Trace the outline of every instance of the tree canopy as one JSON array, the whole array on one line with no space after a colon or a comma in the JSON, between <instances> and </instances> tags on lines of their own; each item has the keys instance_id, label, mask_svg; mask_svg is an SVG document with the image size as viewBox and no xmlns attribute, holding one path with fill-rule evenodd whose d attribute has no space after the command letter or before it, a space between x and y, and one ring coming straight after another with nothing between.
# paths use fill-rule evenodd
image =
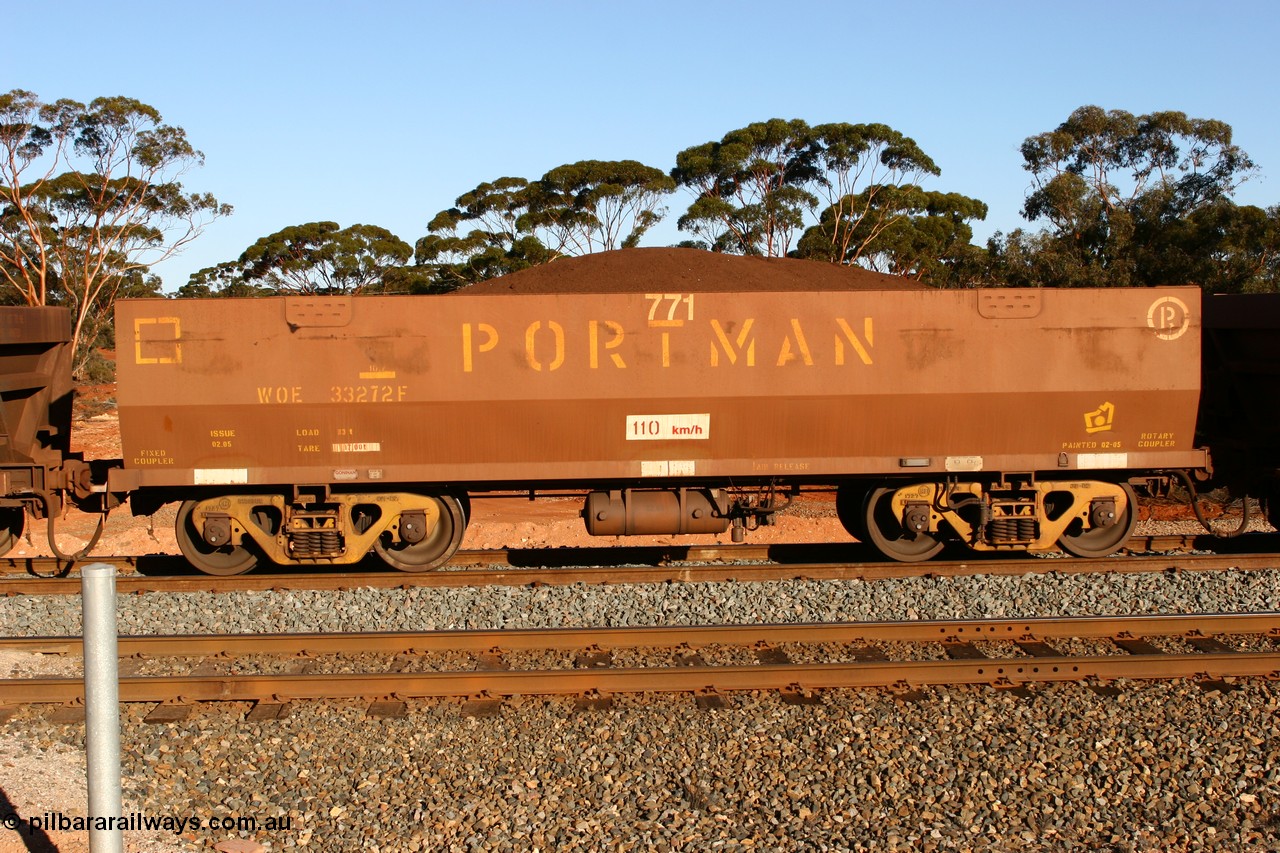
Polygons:
<instances>
[{"instance_id":1,"label":"tree canopy","mask_svg":"<svg viewBox=\"0 0 1280 853\"><path fill-rule=\"evenodd\" d=\"M839 263L856 263L883 231L903 215L900 210L880 197L941 171L911 138L883 124L828 123L812 127L800 120L772 119L729 132L718 142L706 142L678 153L671 175L678 184L694 193L695 199L678 223L679 228L699 236L714 250L771 257L788 255L795 237L822 206L825 228L808 236L803 255Z\"/></svg>"},{"instance_id":2,"label":"tree canopy","mask_svg":"<svg viewBox=\"0 0 1280 853\"><path fill-rule=\"evenodd\" d=\"M557 255L531 233L528 218L534 193L528 180L515 177L504 177L492 182L484 182L456 199L455 206L437 213L428 224L428 234L417 241L414 252L415 262L431 268L436 279L445 287L457 287L517 271L552 259Z\"/></svg>"},{"instance_id":3,"label":"tree canopy","mask_svg":"<svg viewBox=\"0 0 1280 853\"><path fill-rule=\"evenodd\" d=\"M668 213L668 198L680 188L693 196L676 225L692 238L680 244L745 255L802 257L911 277L934 286L1121 286L1190 283L1218 292L1280 291L1280 204L1265 208L1236 205L1235 191L1259 170L1224 122L1166 110L1142 115L1088 105L1076 109L1056 128L1026 137L1019 148L1032 185L1020 212L1029 226L992 237L985 248L973 245L973 224L989 212L982 200L926 186L942 170L913 139L882 123L809 123L776 118L750 124L679 152L669 172L632 160L581 160L552 168L536 180L510 176L482 182L430 218L426 233L412 246L381 226L317 221L288 226L257 240L236 259L199 271L179 291L179 296L441 292L564 257L637 246ZM110 343L112 302L120 295L160 295L152 266L178 252L232 209L209 194L188 192L180 180L205 160L181 128L165 124L157 109L126 96L46 103L29 91L14 89L0 98L0 303L68 306L73 314L79 373L98 344Z\"/></svg>"},{"instance_id":4,"label":"tree canopy","mask_svg":"<svg viewBox=\"0 0 1280 853\"><path fill-rule=\"evenodd\" d=\"M986 218L987 205L961 194L926 191L917 185L872 187L825 209L818 224L804 232L794 255L834 262L857 262L874 271L913 278L937 286L972 286L984 272L983 250L972 245L973 232L969 222ZM846 217L851 208L865 212L851 221Z\"/></svg>"},{"instance_id":5,"label":"tree canopy","mask_svg":"<svg viewBox=\"0 0 1280 853\"><path fill-rule=\"evenodd\" d=\"M661 200L675 189L675 183L660 170L632 160L614 161L588 160L556 167L535 182L513 176L483 183L457 199L454 207L437 213L428 224L428 234L419 240L415 248L416 263L432 267L439 282L458 286L513 272L562 257L636 246L646 232L664 216Z\"/></svg>"},{"instance_id":6,"label":"tree canopy","mask_svg":"<svg viewBox=\"0 0 1280 853\"><path fill-rule=\"evenodd\" d=\"M231 208L208 194L186 192L178 178L203 162L203 155L190 144L182 128L166 125L157 109L127 97L103 97L86 104L67 99L45 104L32 92L16 89L0 96L0 289L28 305L65 305L72 310L77 370L85 364L99 324L95 319L107 315L119 288L147 282L150 266L173 255L198 236L212 220L231 214Z\"/></svg>"},{"instance_id":7,"label":"tree canopy","mask_svg":"<svg viewBox=\"0 0 1280 853\"><path fill-rule=\"evenodd\" d=\"M1021 146L1025 169L1032 174L1032 189L1021 212L1028 221L1045 223L1042 231L1031 235L1020 230L993 240L991 249L999 276L1010 283L1033 283L1057 286L1115 286L1194 282L1210 290L1267 289L1266 276L1274 283L1276 210L1239 209L1231 199L1237 187L1256 172L1256 165L1232 139L1232 127L1218 120L1190 118L1183 112L1166 111L1137 116L1124 111L1084 105L1054 130L1028 137ZM1250 260L1239 252L1247 242L1253 246Z\"/></svg>"},{"instance_id":8,"label":"tree canopy","mask_svg":"<svg viewBox=\"0 0 1280 853\"><path fill-rule=\"evenodd\" d=\"M388 230L377 226L358 224L341 229L336 222L322 221L286 227L255 242L235 262L225 262L194 274L179 293L184 296L257 296L287 294L358 294L368 292L410 291L413 278L400 272L413 253L410 246Z\"/></svg>"},{"instance_id":9,"label":"tree canopy","mask_svg":"<svg viewBox=\"0 0 1280 853\"><path fill-rule=\"evenodd\" d=\"M545 229L553 235L549 243L560 253L578 255L638 246L645 233L662 218L665 209L660 206L663 198L675 190L675 182L660 170L632 160L616 161L589 160L563 165L548 172L534 186L533 203L526 225L532 229Z\"/></svg>"}]
</instances>

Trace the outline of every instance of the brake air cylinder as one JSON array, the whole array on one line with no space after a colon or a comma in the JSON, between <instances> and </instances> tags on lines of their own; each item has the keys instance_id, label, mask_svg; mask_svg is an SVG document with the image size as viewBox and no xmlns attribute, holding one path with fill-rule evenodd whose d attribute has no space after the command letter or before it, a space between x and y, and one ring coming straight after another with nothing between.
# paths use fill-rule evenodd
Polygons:
<instances>
[{"instance_id":1,"label":"brake air cylinder","mask_svg":"<svg viewBox=\"0 0 1280 853\"><path fill-rule=\"evenodd\" d=\"M636 490L594 491L588 494L582 514L588 534L598 536L703 533L715 534L727 531L730 521L728 517L720 515L708 490L672 489L668 490Z\"/></svg>"}]
</instances>

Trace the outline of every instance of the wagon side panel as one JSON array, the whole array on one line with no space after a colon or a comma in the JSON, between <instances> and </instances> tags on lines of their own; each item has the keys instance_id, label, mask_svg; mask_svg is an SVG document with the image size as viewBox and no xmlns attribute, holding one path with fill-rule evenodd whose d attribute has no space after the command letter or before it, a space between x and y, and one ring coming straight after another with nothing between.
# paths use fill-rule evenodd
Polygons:
<instances>
[{"instance_id":1,"label":"wagon side panel","mask_svg":"<svg viewBox=\"0 0 1280 853\"><path fill-rule=\"evenodd\" d=\"M965 471L1060 471L1197 467L1206 462L1194 439L1200 356L1199 291L1192 287L1136 290L1045 290L568 294L121 302L118 309L120 412L126 468L134 485L237 487L256 483L446 483L481 488L511 485L669 480L830 480L842 477Z\"/></svg>"}]
</instances>

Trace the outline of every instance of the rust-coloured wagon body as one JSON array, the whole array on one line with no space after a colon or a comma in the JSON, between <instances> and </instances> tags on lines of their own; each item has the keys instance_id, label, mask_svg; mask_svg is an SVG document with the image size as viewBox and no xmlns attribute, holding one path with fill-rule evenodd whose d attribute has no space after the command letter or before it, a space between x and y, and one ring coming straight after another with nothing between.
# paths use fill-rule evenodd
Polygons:
<instances>
[{"instance_id":1,"label":"rust-coloured wagon body","mask_svg":"<svg viewBox=\"0 0 1280 853\"><path fill-rule=\"evenodd\" d=\"M594 480L827 478L853 475L969 471L1200 467L1205 457L1192 446L1199 373L1198 294L1195 290L1030 290L522 296L310 297L233 300L121 302L119 334L134 341L119 352L120 413L125 462L139 486L223 486L325 483L585 484ZM1186 325L1169 334L1148 318L1171 304Z\"/></svg>"},{"instance_id":2,"label":"rust-coloured wagon body","mask_svg":"<svg viewBox=\"0 0 1280 853\"><path fill-rule=\"evenodd\" d=\"M69 449L72 392L71 373L70 319L67 309L2 306L0 310L0 464L11 472L19 465L58 467ZM16 479L0 481L0 495L10 492L17 483ZM43 485L28 478L24 485L29 488L39 488Z\"/></svg>"},{"instance_id":3,"label":"rust-coloured wagon body","mask_svg":"<svg viewBox=\"0 0 1280 853\"><path fill-rule=\"evenodd\" d=\"M122 301L117 309L119 403L125 470L113 474L112 487L175 500L195 491L205 499L187 508L187 536L213 560L252 541L278 562L351 561L360 548L411 552L452 514L460 537L467 493L501 489L591 488L586 524L596 534L709 531L765 516L777 507L771 498L734 497L738 487L816 483L840 486L845 524L900 559L921 559L922 541L957 536L975 547L1049 547L1067 527L1110 544L1115 516L1133 517L1128 479L1138 473L1207 468L1207 455L1194 446L1200 355L1200 292L1192 287L1132 290L822 291L596 293Z\"/></svg>"},{"instance_id":4,"label":"rust-coloured wagon body","mask_svg":"<svg viewBox=\"0 0 1280 853\"><path fill-rule=\"evenodd\" d=\"M67 489L87 495L89 469L69 456L72 404L70 317L65 308L2 306L0 310L0 554L7 552L25 527L25 514L38 518L59 513L63 494Z\"/></svg>"}]
</instances>

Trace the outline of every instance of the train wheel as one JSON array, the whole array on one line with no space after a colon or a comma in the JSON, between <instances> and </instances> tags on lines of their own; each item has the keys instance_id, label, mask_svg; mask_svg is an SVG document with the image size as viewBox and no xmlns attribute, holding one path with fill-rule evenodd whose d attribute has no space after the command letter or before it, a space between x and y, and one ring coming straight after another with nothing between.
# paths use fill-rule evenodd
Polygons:
<instances>
[{"instance_id":1,"label":"train wheel","mask_svg":"<svg viewBox=\"0 0 1280 853\"><path fill-rule=\"evenodd\" d=\"M1136 495L1130 485L1124 484L1120 486L1124 493L1127 505L1113 524L1103 527L1097 527L1077 533L1064 533L1058 540L1060 546L1069 553L1078 557L1091 558L1105 557L1117 551L1131 536L1138 520Z\"/></svg>"},{"instance_id":2,"label":"train wheel","mask_svg":"<svg viewBox=\"0 0 1280 853\"><path fill-rule=\"evenodd\" d=\"M938 554L944 548L944 543L928 533L918 533L912 536L902 526L901 520L893 513L892 500L897 488L878 488L869 492L863 503L862 518L867 530L868 542L889 558L902 562L917 562L927 560Z\"/></svg>"},{"instance_id":3,"label":"train wheel","mask_svg":"<svg viewBox=\"0 0 1280 853\"><path fill-rule=\"evenodd\" d=\"M0 555L7 553L19 540L23 532L25 523L25 510L20 506L0 508Z\"/></svg>"},{"instance_id":4,"label":"train wheel","mask_svg":"<svg viewBox=\"0 0 1280 853\"><path fill-rule=\"evenodd\" d=\"M852 536L860 542L866 543L869 539L863 513L863 508L866 497L866 489L852 484L845 483L838 486L835 504L837 516L845 530Z\"/></svg>"},{"instance_id":5,"label":"train wheel","mask_svg":"<svg viewBox=\"0 0 1280 853\"><path fill-rule=\"evenodd\" d=\"M247 572L256 566L258 559L257 555L243 546L230 546L214 547L205 542L203 535L195 526L191 517L198 501L185 501L178 510L175 526L177 542L184 556L191 564L204 573L221 576L237 575Z\"/></svg>"},{"instance_id":6,"label":"train wheel","mask_svg":"<svg viewBox=\"0 0 1280 853\"><path fill-rule=\"evenodd\" d=\"M381 537L374 545L375 551L385 562L397 569L408 572L423 572L438 568L450 559L461 544L467 521L466 513L458 499L450 495L432 497L439 507L439 520L430 534L417 543L393 542L384 543Z\"/></svg>"}]
</instances>

